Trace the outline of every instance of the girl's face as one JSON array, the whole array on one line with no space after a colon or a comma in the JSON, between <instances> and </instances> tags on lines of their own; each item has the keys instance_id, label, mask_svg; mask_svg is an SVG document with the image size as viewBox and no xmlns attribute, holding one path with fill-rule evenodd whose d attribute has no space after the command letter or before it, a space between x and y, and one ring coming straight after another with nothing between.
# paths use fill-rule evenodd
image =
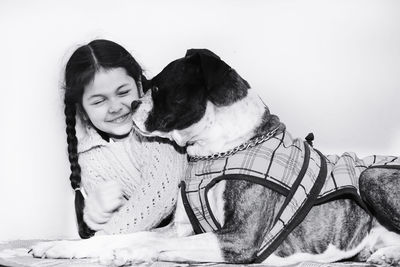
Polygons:
<instances>
[{"instance_id":1,"label":"girl's face","mask_svg":"<svg viewBox=\"0 0 400 267\"><path fill-rule=\"evenodd\" d=\"M96 74L92 82L85 86L82 101L83 108L91 122L96 128L116 138L127 135L131 131L133 124L131 110L131 102L138 99L138 89L135 80L127 74L124 68L105 69L101 68Z\"/></svg>"}]
</instances>

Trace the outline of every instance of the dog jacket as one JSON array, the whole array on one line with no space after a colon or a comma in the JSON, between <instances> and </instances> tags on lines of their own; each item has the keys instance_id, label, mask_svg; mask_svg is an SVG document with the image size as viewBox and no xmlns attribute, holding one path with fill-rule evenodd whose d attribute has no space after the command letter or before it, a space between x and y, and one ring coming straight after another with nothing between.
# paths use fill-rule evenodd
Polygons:
<instances>
[{"instance_id":1,"label":"dog jacket","mask_svg":"<svg viewBox=\"0 0 400 267\"><path fill-rule=\"evenodd\" d=\"M255 262L262 262L272 253L295 227L306 217L312 206L326 202L336 198L352 198L362 207L366 209L365 205L361 199L358 190L358 179L362 171L369 167L386 166L400 168L400 160L396 157L372 156L360 159L353 153L345 153L340 157L335 155L325 156L302 140L292 138L288 132L284 132L261 143L230 155L217 158L195 160L194 158L189 158L189 164L184 181L181 182L181 193L184 206L195 233L200 233L216 231L222 227L210 209L207 193L214 185L222 180L244 180L265 186L285 196L285 200L280 208L273 226L264 236L263 242L258 251Z\"/></svg>"}]
</instances>

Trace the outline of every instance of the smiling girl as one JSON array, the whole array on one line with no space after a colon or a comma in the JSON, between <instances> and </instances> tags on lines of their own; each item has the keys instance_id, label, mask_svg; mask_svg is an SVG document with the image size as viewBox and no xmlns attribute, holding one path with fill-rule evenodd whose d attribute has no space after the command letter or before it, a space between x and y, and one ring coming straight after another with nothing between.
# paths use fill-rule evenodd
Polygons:
<instances>
[{"instance_id":1,"label":"smiling girl","mask_svg":"<svg viewBox=\"0 0 400 267\"><path fill-rule=\"evenodd\" d=\"M185 168L186 160L185 156L166 141L145 139L132 130L131 103L143 94L143 85L147 82L138 63L123 47L111 41L105 40L95 40L78 48L72 55L67 63L65 71L65 109L68 150L71 172L70 178L72 187L75 191L75 206L80 236L85 239L95 234L109 234L126 233L150 229L155 227L172 212L176 202L179 182Z\"/></svg>"}]
</instances>

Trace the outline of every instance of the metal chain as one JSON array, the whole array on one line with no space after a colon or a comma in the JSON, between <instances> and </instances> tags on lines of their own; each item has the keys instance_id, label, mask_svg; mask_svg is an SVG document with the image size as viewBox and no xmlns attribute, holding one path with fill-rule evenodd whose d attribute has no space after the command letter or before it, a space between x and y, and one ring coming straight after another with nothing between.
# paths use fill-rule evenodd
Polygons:
<instances>
[{"instance_id":1,"label":"metal chain","mask_svg":"<svg viewBox=\"0 0 400 267\"><path fill-rule=\"evenodd\" d=\"M263 135L255 137L248 141L232 149L225 152L215 153L210 155L204 156L189 156L189 161L196 162L194 161L205 160L213 160L229 156L236 153L236 152L245 150L248 148L253 147L268 140L269 139L274 136L279 127L278 127L273 130Z\"/></svg>"}]
</instances>

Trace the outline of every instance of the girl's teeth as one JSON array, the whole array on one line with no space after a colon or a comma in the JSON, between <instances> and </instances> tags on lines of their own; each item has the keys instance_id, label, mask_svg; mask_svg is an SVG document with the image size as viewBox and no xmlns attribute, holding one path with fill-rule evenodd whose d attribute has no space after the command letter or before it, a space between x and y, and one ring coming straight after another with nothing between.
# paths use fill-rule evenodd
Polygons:
<instances>
[{"instance_id":1,"label":"girl's teeth","mask_svg":"<svg viewBox=\"0 0 400 267\"><path fill-rule=\"evenodd\" d=\"M118 123L124 121L127 115L124 116L119 118L113 121Z\"/></svg>"}]
</instances>

